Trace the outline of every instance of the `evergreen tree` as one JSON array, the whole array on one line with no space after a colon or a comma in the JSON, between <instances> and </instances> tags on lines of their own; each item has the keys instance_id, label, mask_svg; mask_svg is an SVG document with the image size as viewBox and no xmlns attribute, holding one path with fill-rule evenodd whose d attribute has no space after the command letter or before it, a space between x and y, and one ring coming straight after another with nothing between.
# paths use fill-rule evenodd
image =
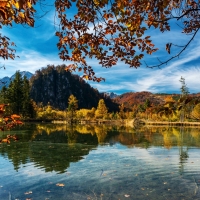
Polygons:
<instances>
[{"instance_id":1,"label":"evergreen tree","mask_svg":"<svg viewBox=\"0 0 200 200\"><path fill-rule=\"evenodd\" d=\"M11 109L13 113L17 114L21 114L23 109L22 110L23 92L23 82L21 74L20 74L18 70L15 75L15 79L12 81L11 82L8 88L7 99L9 100L10 106Z\"/></svg>"},{"instance_id":2,"label":"evergreen tree","mask_svg":"<svg viewBox=\"0 0 200 200\"><path fill-rule=\"evenodd\" d=\"M9 109L9 114L13 114L12 113L21 115L24 117L34 117L34 112L33 101L31 101L30 96L30 88L28 79L25 76L23 79L19 71L17 71L14 79L10 84L8 88L2 88L1 95L3 98L5 103L9 103L10 104Z\"/></svg>"},{"instance_id":3,"label":"evergreen tree","mask_svg":"<svg viewBox=\"0 0 200 200\"><path fill-rule=\"evenodd\" d=\"M0 102L3 103L7 103L6 95L7 93L7 88L4 86L3 86L0 92Z\"/></svg>"},{"instance_id":4,"label":"evergreen tree","mask_svg":"<svg viewBox=\"0 0 200 200\"><path fill-rule=\"evenodd\" d=\"M180 87L181 93L181 97L184 97L188 95L189 94L189 90L185 82L185 78L181 77L181 79L179 80L181 83L181 89Z\"/></svg>"},{"instance_id":5,"label":"evergreen tree","mask_svg":"<svg viewBox=\"0 0 200 200\"><path fill-rule=\"evenodd\" d=\"M181 97L179 101L181 102L180 105L181 106L180 113L180 120L182 123L185 119L185 116L187 112L191 112L189 111L191 110L189 106L187 106L187 103L186 103L189 92L189 90L185 82L185 78L181 77L181 79L179 80L181 83L181 89L180 87L181 93Z\"/></svg>"},{"instance_id":6,"label":"evergreen tree","mask_svg":"<svg viewBox=\"0 0 200 200\"><path fill-rule=\"evenodd\" d=\"M29 81L26 76L24 76L23 81L23 85L22 90L23 94L22 107L22 113L23 117L34 117L34 111L33 104L30 97L30 88Z\"/></svg>"},{"instance_id":7,"label":"evergreen tree","mask_svg":"<svg viewBox=\"0 0 200 200\"><path fill-rule=\"evenodd\" d=\"M144 104L143 105L143 106L145 110L150 107L151 107L151 104L149 99L146 99Z\"/></svg>"}]
</instances>

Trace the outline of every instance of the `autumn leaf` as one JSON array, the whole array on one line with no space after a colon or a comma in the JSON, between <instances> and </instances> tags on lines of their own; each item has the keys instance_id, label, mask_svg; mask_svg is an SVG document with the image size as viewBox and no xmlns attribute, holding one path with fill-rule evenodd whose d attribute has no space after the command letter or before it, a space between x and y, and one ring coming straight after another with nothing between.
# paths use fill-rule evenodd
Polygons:
<instances>
[{"instance_id":1,"label":"autumn leaf","mask_svg":"<svg viewBox=\"0 0 200 200\"><path fill-rule=\"evenodd\" d=\"M62 183L57 183L56 186L62 187L66 186Z\"/></svg>"},{"instance_id":2,"label":"autumn leaf","mask_svg":"<svg viewBox=\"0 0 200 200\"><path fill-rule=\"evenodd\" d=\"M23 124L23 122L19 120L14 121L17 123L15 124Z\"/></svg>"},{"instance_id":3,"label":"autumn leaf","mask_svg":"<svg viewBox=\"0 0 200 200\"><path fill-rule=\"evenodd\" d=\"M170 54L170 51L172 43L167 43L166 45L166 49L169 54Z\"/></svg>"},{"instance_id":4,"label":"autumn leaf","mask_svg":"<svg viewBox=\"0 0 200 200\"><path fill-rule=\"evenodd\" d=\"M5 7L7 3L8 0L1 0L0 3L0 7Z\"/></svg>"},{"instance_id":5,"label":"autumn leaf","mask_svg":"<svg viewBox=\"0 0 200 200\"><path fill-rule=\"evenodd\" d=\"M24 193L25 195L32 194L32 191L29 191Z\"/></svg>"},{"instance_id":6,"label":"autumn leaf","mask_svg":"<svg viewBox=\"0 0 200 200\"><path fill-rule=\"evenodd\" d=\"M20 118L20 116L15 114L11 115L12 120L13 119L18 118Z\"/></svg>"}]
</instances>

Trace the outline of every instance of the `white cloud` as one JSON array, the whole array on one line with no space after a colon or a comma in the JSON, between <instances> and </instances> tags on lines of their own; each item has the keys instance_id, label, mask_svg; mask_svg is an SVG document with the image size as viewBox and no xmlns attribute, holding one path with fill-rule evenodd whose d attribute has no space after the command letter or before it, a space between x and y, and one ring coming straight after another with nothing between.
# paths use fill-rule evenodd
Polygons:
<instances>
[{"instance_id":1,"label":"white cloud","mask_svg":"<svg viewBox=\"0 0 200 200\"><path fill-rule=\"evenodd\" d=\"M198 43L196 43L196 47L191 48L186 50L188 51L178 59L173 60L170 64L161 68L163 69L153 68L155 69L150 69L142 67L138 69L131 69L126 66L122 65L114 67L111 69L106 69L102 72L98 71L98 76L104 76L109 83L104 83L100 85L91 83L92 85L96 87L102 91L112 91L116 92L124 90L125 91L150 91L155 93L157 92L178 91L181 86L179 81L181 76L186 79L186 83L188 87L191 92L199 92L200 78L199 80L200 74L200 64L196 64L194 65L194 61L200 58L199 54L200 50Z\"/></svg>"},{"instance_id":2,"label":"white cloud","mask_svg":"<svg viewBox=\"0 0 200 200\"><path fill-rule=\"evenodd\" d=\"M59 58L57 55L50 55L42 54L38 52L31 50L25 50L19 53L20 58L16 58L15 60L6 60L4 63L6 70L1 69L0 79L1 78L5 76L10 76L14 74L17 70L24 71L28 71L32 73L33 73L37 70L48 65L58 65L65 64Z\"/></svg>"}]
</instances>

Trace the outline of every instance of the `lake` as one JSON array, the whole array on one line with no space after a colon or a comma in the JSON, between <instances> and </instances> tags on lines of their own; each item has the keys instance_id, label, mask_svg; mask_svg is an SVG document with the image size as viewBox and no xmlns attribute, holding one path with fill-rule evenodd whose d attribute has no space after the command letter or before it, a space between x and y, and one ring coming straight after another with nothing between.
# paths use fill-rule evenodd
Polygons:
<instances>
[{"instance_id":1,"label":"lake","mask_svg":"<svg viewBox=\"0 0 200 200\"><path fill-rule=\"evenodd\" d=\"M72 200L116 200L132 199L138 200L142 199L153 200L189 200L200 199L200 129L196 128L180 127L141 127L139 128L131 127L100 125L82 125L72 126L49 124L27 124L10 131L4 132L0 132L0 138L6 138L7 134L16 135L19 140L0 144L0 199L3 200Z\"/></svg>"}]
</instances>

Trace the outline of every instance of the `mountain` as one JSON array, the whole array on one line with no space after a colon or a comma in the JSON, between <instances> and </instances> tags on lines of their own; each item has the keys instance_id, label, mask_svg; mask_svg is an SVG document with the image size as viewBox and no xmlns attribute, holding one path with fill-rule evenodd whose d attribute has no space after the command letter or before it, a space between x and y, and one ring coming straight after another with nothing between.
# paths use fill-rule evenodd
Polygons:
<instances>
[{"instance_id":1,"label":"mountain","mask_svg":"<svg viewBox=\"0 0 200 200\"><path fill-rule=\"evenodd\" d=\"M78 100L79 108L86 108L91 109L92 107L96 108L100 99L104 99L105 103L108 108L110 112L118 110L119 104L115 103L107 96L98 92L98 90L93 88L80 77L78 75L74 75L64 69L67 67L65 65L57 66L50 65L35 72L35 73L30 80L31 89L30 94L32 99L38 104L42 103L45 107L48 103L55 108L62 110L66 109L68 106L68 98L72 93Z\"/></svg>"},{"instance_id":2,"label":"mountain","mask_svg":"<svg viewBox=\"0 0 200 200\"><path fill-rule=\"evenodd\" d=\"M5 86L8 87L11 81L13 81L15 77L15 74L10 77L7 77L7 76L1 79L0 80L0 91L4 85ZM28 80L33 76L33 74L27 71L24 71L20 72L20 73L22 77L26 76Z\"/></svg>"},{"instance_id":3,"label":"mountain","mask_svg":"<svg viewBox=\"0 0 200 200\"><path fill-rule=\"evenodd\" d=\"M118 98L118 95L112 92L104 92L104 96L105 94L106 96L111 98L112 99L116 98L117 96Z\"/></svg>"}]
</instances>

